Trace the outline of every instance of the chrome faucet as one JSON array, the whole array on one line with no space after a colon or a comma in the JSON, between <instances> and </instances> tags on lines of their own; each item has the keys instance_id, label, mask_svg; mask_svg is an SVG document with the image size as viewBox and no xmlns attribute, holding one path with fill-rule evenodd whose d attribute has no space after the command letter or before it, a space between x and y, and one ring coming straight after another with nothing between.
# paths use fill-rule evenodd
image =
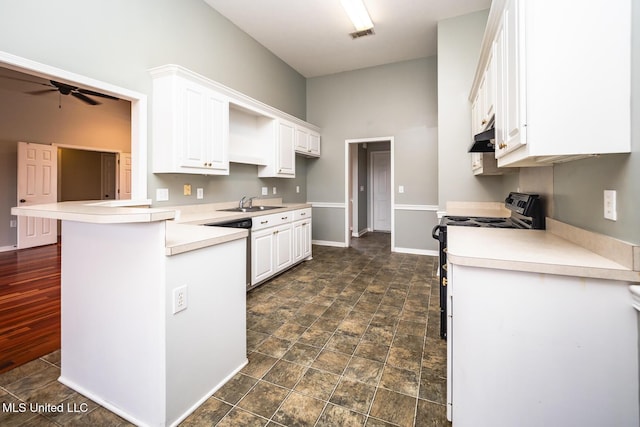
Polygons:
<instances>
[{"instance_id":1,"label":"chrome faucet","mask_svg":"<svg viewBox=\"0 0 640 427\"><path fill-rule=\"evenodd\" d=\"M244 208L244 203L247 197L248 196L244 196L240 199L239 203L239 207L240 209Z\"/></svg>"},{"instance_id":2,"label":"chrome faucet","mask_svg":"<svg viewBox=\"0 0 640 427\"><path fill-rule=\"evenodd\" d=\"M259 197L255 196L252 196L254 197L250 197L247 201L249 202L249 208L252 208L253 206L253 200Z\"/></svg>"}]
</instances>

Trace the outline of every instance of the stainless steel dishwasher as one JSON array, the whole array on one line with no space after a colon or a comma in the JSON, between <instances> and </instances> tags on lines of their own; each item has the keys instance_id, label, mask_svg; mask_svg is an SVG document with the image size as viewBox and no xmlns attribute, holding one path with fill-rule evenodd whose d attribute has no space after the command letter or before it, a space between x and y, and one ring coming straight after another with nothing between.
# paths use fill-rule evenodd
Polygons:
<instances>
[{"instance_id":1,"label":"stainless steel dishwasher","mask_svg":"<svg viewBox=\"0 0 640 427\"><path fill-rule=\"evenodd\" d=\"M205 224L207 226L212 226L234 228L239 228L246 229L248 233L247 237L246 248L246 270L246 277L245 281L247 290L251 289L251 238L252 218L246 218L244 219L234 220L230 221L213 223Z\"/></svg>"}]
</instances>

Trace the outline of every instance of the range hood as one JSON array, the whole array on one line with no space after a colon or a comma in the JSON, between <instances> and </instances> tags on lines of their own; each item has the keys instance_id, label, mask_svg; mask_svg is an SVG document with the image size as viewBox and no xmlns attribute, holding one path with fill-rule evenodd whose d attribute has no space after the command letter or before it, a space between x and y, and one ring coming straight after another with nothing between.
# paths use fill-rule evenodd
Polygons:
<instances>
[{"instance_id":1,"label":"range hood","mask_svg":"<svg viewBox=\"0 0 640 427\"><path fill-rule=\"evenodd\" d=\"M474 140L468 152L472 153L476 152L495 152L495 128L491 126L491 128L478 134L474 135Z\"/></svg>"}]
</instances>

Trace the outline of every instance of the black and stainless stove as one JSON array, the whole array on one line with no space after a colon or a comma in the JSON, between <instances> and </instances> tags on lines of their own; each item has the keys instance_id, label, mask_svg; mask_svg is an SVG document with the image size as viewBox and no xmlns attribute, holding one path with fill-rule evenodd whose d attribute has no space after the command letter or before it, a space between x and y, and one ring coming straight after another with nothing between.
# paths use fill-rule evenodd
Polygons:
<instances>
[{"instance_id":1,"label":"black and stainless stove","mask_svg":"<svg viewBox=\"0 0 640 427\"><path fill-rule=\"evenodd\" d=\"M464 216L444 216L438 225L433 228L432 234L433 238L439 241L439 264L440 287L440 334L441 338L446 338L446 297L447 275L447 227L456 226L519 229L545 229L545 218L542 206L542 201L539 195L526 193L511 192L505 200L505 207L511 211L511 217L486 217Z\"/></svg>"}]
</instances>

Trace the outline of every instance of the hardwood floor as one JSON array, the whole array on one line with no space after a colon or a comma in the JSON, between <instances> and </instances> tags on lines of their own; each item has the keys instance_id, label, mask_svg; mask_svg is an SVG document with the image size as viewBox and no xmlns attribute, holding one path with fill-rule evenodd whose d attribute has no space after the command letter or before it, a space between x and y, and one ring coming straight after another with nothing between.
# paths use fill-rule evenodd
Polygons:
<instances>
[{"instance_id":1,"label":"hardwood floor","mask_svg":"<svg viewBox=\"0 0 640 427\"><path fill-rule=\"evenodd\" d=\"M53 245L0 253L0 374L60 348L60 271L61 247L59 243Z\"/></svg>"}]
</instances>

